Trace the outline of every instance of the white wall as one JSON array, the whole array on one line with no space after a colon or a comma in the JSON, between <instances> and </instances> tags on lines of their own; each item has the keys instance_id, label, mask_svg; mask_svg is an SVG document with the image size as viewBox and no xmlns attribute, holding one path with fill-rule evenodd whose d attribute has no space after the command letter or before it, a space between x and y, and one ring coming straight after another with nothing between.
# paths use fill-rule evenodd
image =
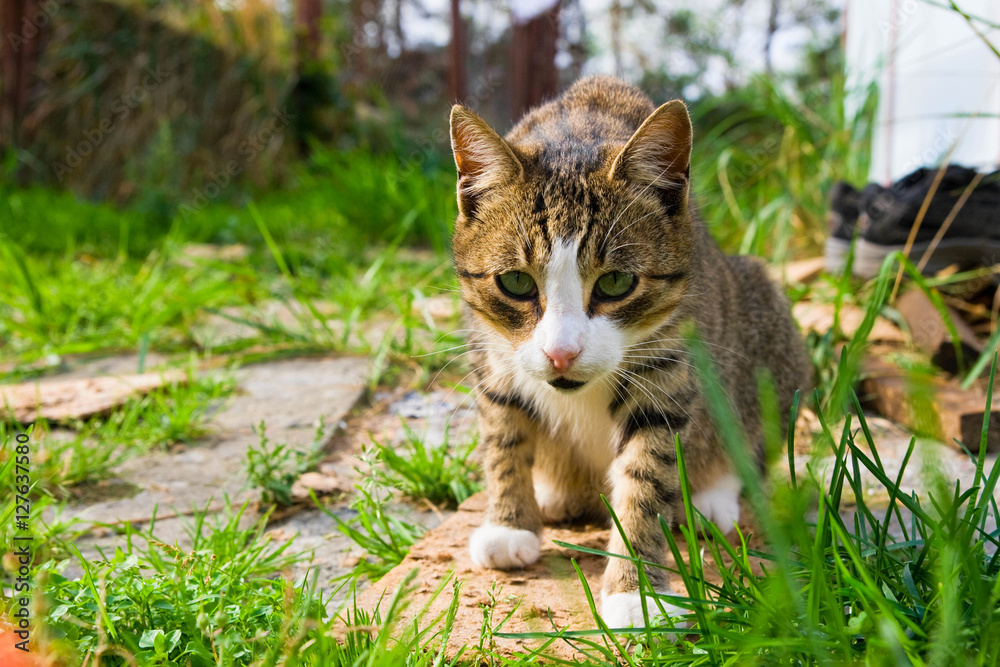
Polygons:
<instances>
[{"instance_id":1,"label":"white wall","mask_svg":"<svg viewBox=\"0 0 1000 667\"><path fill-rule=\"evenodd\" d=\"M944 160L978 168L995 168L1000 160L1000 57L990 49L961 15L923 0L848 0L845 19L846 54L849 89L855 92L846 110L849 115L856 111L867 83L878 81L880 101L872 148L871 180L886 184L921 166L936 166ZM995 47L1000 48L1000 0L957 0L958 7L977 18L976 26Z\"/></svg>"}]
</instances>

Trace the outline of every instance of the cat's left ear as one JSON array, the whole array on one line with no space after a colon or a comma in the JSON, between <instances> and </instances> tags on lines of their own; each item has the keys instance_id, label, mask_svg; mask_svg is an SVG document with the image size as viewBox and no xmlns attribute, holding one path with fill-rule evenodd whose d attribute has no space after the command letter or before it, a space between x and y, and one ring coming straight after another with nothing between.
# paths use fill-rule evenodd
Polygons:
<instances>
[{"instance_id":1,"label":"cat's left ear","mask_svg":"<svg viewBox=\"0 0 1000 667\"><path fill-rule=\"evenodd\" d=\"M688 184L693 133L691 121L685 104L678 99L661 105L642 124L614 160L608 178L617 178L669 190L684 190Z\"/></svg>"},{"instance_id":2,"label":"cat's left ear","mask_svg":"<svg viewBox=\"0 0 1000 667\"><path fill-rule=\"evenodd\" d=\"M490 188L510 182L523 176L523 167L508 143L495 132L485 121L472 111L460 105L455 105L452 109L450 123L452 146L458 174L458 201L460 213L466 218L473 217L479 196Z\"/></svg>"}]
</instances>

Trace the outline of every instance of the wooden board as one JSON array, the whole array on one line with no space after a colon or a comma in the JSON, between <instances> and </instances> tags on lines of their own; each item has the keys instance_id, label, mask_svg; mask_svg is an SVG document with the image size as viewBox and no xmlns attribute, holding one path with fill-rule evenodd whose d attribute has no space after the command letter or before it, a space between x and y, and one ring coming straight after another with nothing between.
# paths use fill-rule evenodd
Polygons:
<instances>
[{"instance_id":1,"label":"wooden board","mask_svg":"<svg viewBox=\"0 0 1000 667\"><path fill-rule=\"evenodd\" d=\"M801 301L793 305L793 314L804 332L814 331L822 336L833 327L835 318L834 304L814 301ZM878 341L896 343L905 343L906 335L890 321L882 317L877 317L868 338L870 342ZM842 304L839 315L839 327L848 338L852 337L861 325L866 311L852 304Z\"/></svg>"},{"instance_id":2,"label":"wooden board","mask_svg":"<svg viewBox=\"0 0 1000 667\"><path fill-rule=\"evenodd\" d=\"M0 415L7 420L14 420L23 424L30 423L42 418L52 421L62 421L87 417L106 412L122 404L131 397L147 393L165 384L186 382L187 376L184 371L173 369L162 372L114 376L104 376L84 379L31 381L15 385L0 385Z\"/></svg>"},{"instance_id":3,"label":"wooden board","mask_svg":"<svg viewBox=\"0 0 1000 667\"><path fill-rule=\"evenodd\" d=\"M956 440L962 443L972 452L979 452L981 432L985 411L986 397L981 388L962 389L958 382L935 377L917 378L909 376L894 364L879 356L879 348L873 348L862 364L861 399L880 414L906 427L912 432L936 438L955 448L961 449ZM1000 451L1000 412L994 407L991 411L987 442L987 452Z\"/></svg>"},{"instance_id":4,"label":"wooden board","mask_svg":"<svg viewBox=\"0 0 1000 667\"><path fill-rule=\"evenodd\" d=\"M959 368L958 360L952 338L946 322L930 299L921 289L913 287L902 294L896 301L896 308L907 324L914 345L930 357L937 366L950 372L957 372ZM983 350L983 344L962 317L952 308L944 306L956 331L965 364L972 365Z\"/></svg>"}]
</instances>

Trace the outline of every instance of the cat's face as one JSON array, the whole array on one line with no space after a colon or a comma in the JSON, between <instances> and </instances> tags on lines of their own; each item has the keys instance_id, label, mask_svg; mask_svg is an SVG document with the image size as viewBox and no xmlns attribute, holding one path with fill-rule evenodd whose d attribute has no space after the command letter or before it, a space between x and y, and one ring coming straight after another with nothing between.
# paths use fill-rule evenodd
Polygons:
<instances>
[{"instance_id":1,"label":"cat's face","mask_svg":"<svg viewBox=\"0 0 1000 667\"><path fill-rule=\"evenodd\" d=\"M596 385L616 370L631 347L645 340L669 320L685 293L691 269L690 220L687 211L687 153L678 158L673 134L671 145L668 165L683 164L672 172L658 167L652 179L642 180L647 171L635 162L651 150L648 145L609 146L603 158L586 168L551 171L536 158L543 147L529 145L509 146L474 115L467 120L474 125L459 129L455 152L460 174L459 191L460 212L453 243L463 298L489 339L485 346L509 361L509 369L519 380L543 383L565 393ZM460 153L463 129L472 140L472 150ZM494 153L485 159L474 150L487 150L489 141ZM489 173L490 166L506 173Z\"/></svg>"}]
</instances>

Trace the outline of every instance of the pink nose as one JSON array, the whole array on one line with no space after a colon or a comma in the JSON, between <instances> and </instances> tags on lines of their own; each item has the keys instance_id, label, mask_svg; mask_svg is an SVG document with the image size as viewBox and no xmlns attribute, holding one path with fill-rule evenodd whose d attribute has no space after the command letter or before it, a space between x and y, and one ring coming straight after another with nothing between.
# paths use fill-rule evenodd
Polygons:
<instances>
[{"instance_id":1,"label":"pink nose","mask_svg":"<svg viewBox=\"0 0 1000 667\"><path fill-rule=\"evenodd\" d=\"M560 373L568 371L580 354L580 349L566 348L555 348L551 350L544 350L544 352L549 359L554 369Z\"/></svg>"}]
</instances>

